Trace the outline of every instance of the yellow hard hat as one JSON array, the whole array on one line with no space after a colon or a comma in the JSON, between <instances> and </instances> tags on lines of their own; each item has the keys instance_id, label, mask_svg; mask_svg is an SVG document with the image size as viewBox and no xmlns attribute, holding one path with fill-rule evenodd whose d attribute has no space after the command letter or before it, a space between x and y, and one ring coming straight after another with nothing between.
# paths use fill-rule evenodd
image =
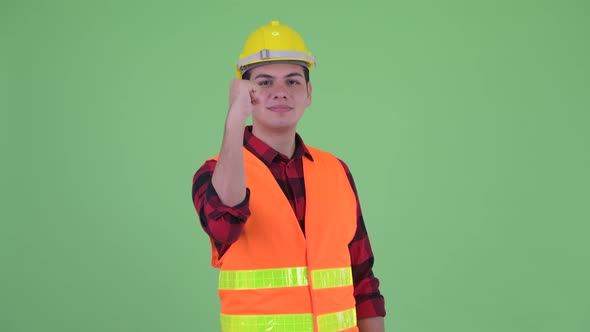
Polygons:
<instances>
[{"instance_id":1,"label":"yellow hard hat","mask_svg":"<svg viewBox=\"0 0 590 332\"><path fill-rule=\"evenodd\" d=\"M291 62L298 63L305 66L310 70L317 62L316 58L307 50L303 40L299 34L293 29L283 24L278 21L274 20L251 33L245 44L236 66L236 71L238 78L242 78L243 73L257 65L274 61Z\"/></svg>"}]
</instances>

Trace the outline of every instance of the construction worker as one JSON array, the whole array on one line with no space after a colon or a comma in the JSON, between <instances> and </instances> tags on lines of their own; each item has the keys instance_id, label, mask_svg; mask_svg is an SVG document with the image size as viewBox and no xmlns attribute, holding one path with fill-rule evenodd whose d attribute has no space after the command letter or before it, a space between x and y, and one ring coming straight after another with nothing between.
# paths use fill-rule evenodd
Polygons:
<instances>
[{"instance_id":1,"label":"construction worker","mask_svg":"<svg viewBox=\"0 0 590 332\"><path fill-rule=\"evenodd\" d=\"M218 290L221 305L220 316L223 332L248 331L346 331L375 332L384 331L384 299L379 290L379 281L372 272L374 259L361 211L353 178L346 164L331 154L305 144L296 130L298 122L313 98L309 74L316 62L298 32L277 21L273 21L250 33L236 67L237 78L230 83L229 104L220 153L205 162L193 176L193 201L203 228L210 238L212 253L211 265L220 269ZM247 127L246 122L251 115L253 124Z\"/></svg>"}]
</instances>

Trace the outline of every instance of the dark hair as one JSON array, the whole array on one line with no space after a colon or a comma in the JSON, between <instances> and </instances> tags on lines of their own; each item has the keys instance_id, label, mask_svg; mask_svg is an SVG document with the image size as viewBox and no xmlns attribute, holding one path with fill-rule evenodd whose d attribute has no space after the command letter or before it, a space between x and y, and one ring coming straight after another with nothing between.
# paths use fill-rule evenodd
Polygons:
<instances>
[{"instance_id":1,"label":"dark hair","mask_svg":"<svg viewBox=\"0 0 590 332\"><path fill-rule=\"evenodd\" d=\"M309 81L309 69L306 67L304 66L300 66L303 68L305 80L307 84ZM242 79L248 80L250 79L251 71L247 71L242 75Z\"/></svg>"}]
</instances>

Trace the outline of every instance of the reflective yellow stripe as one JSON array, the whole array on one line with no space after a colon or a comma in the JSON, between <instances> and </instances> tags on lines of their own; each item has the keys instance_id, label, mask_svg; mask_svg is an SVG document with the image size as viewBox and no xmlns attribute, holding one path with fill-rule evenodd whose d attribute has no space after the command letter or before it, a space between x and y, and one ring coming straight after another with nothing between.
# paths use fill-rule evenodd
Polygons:
<instances>
[{"instance_id":1,"label":"reflective yellow stripe","mask_svg":"<svg viewBox=\"0 0 590 332\"><path fill-rule=\"evenodd\" d=\"M351 328L357 325L356 314L355 308L343 311L329 314L321 315L318 316L318 325L320 331L338 331L346 329Z\"/></svg>"},{"instance_id":2,"label":"reflective yellow stripe","mask_svg":"<svg viewBox=\"0 0 590 332\"><path fill-rule=\"evenodd\" d=\"M224 332L257 332L266 331L289 332L302 332L313 331L313 314L292 314L270 315L231 315L221 314L221 327ZM356 326L356 310L353 308L344 311L328 314L318 316L318 328L320 332L330 332L343 330Z\"/></svg>"},{"instance_id":3,"label":"reflective yellow stripe","mask_svg":"<svg viewBox=\"0 0 590 332\"><path fill-rule=\"evenodd\" d=\"M252 270L226 271L221 271L219 277L219 289L235 290L242 289L275 288L285 287L308 286L307 267L296 267L294 268L282 268L274 269Z\"/></svg>"},{"instance_id":4,"label":"reflective yellow stripe","mask_svg":"<svg viewBox=\"0 0 590 332\"><path fill-rule=\"evenodd\" d=\"M313 315L309 314L268 315L229 315L221 314L221 326L223 332L252 332L267 331L296 332L313 331Z\"/></svg>"},{"instance_id":5,"label":"reflective yellow stripe","mask_svg":"<svg viewBox=\"0 0 590 332\"><path fill-rule=\"evenodd\" d=\"M326 288L348 286L353 284L351 268L335 268L331 269L327 269L317 270L312 271L313 289Z\"/></svg>"},{"instance_id":6,"label":"reflective yellow stripe","mask_svg":"<svg viewBox=\"0 0 590 332\"><path fill-rule=\"evenodd\" d=\"M309 284L308 280L306 267L296 267L292 268L283 268L271 269L251 270L221 271L219 277L219 289L230 290L248 289L271 288L306 286ZM316 270L312 271L313 289L347 286L353 285L351 268L339 268Z\"/></svg>"}]
</instances>

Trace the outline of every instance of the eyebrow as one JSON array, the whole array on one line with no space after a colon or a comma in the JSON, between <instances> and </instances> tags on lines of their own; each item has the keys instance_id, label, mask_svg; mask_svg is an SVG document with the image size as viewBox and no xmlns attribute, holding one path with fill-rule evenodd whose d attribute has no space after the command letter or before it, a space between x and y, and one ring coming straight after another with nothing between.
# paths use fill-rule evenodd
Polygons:
<instances>
[{"instance_id":1,"label":"eyebrow","mask_svg":"<svg viewBox=\"0 0 590 332\"><path fill-rule=\"evenodd\" d=\"M262 73L257 75L256 75L254 79L263 78L270 78L274 79L275 77L271 75ZM286 78L299 76L297 77L303 77L303 75L299 73L295 72L288 74L284 77Z\"/></svg>"}]
</instances>

